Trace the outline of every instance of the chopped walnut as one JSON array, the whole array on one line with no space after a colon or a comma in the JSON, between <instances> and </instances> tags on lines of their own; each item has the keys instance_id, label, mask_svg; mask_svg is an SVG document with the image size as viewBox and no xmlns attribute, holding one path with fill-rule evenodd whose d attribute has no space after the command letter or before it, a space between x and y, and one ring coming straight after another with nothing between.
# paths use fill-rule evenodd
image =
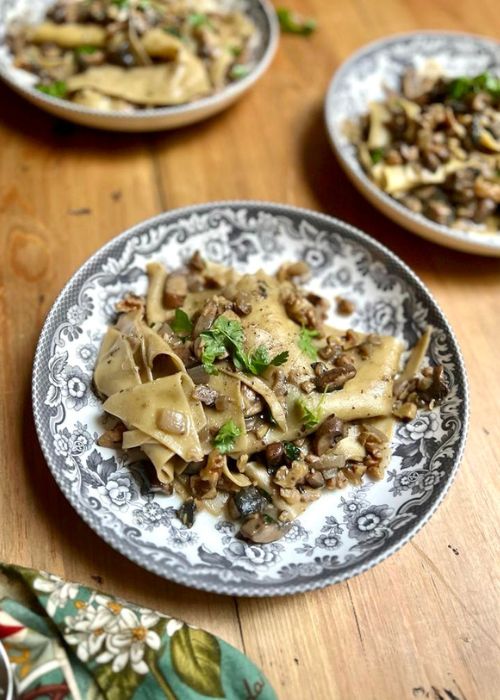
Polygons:
<instances>
[{"instance_id":1,"label":"chopped walnut","mask_svg":"<svg viewBox=\"0 0 500 700\"><path fill-rule=\"evenodd\" d=\"M144 297L135 295L131 293L127 293L121 300L116 303L115 308L117 312L124 313L129 313L127 312L138 310L144 313L145 307L145 301Z\"/></svg>"},{"instance_id":2,"label":"chopped walnut","mask_svg":"<svg viewBox=\"0 0 500 700\"><path fill-rule=\"evenodd\" d=\"M127 429L125 425L121 422L119 422L112 428L108 429L98 438L97 443L100 447L114 448L121 447L122 443L123 434Z\"/></svg>"},{"instance_id":3,"label":"chopped walnut","mask_svg":"<svg viewBox=\"0 0 500 700\"><path fill-rule=\"evenodd\" d=\"M295 279L299 279L304 282L310 275L310 268L308 264L302 261L292 263L283 263L279 268L276 274L276 276L279 282L293 281Z\"/></svg>"}]
</instances>

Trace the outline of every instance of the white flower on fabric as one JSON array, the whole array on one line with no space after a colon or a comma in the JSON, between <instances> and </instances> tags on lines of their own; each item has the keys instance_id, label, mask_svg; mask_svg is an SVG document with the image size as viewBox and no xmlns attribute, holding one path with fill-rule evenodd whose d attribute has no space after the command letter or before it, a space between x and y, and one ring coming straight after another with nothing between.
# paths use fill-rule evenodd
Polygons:
<instances>
[{"instance_id":1,"label":"white flower on fabric","mask_svg":"<svg viewBox=\"0 0 500 700\"><path fill-rule=\"evenodd\" d=\"M72 646L76 646L76 653L78 658L85 663L102 649L106 638L107 632L105 628L96 626L95 621L98 611L98 609L89 604L82 603L81 601L75 601L79 610L78 615L73 617L69 616L65 618L66 627L65 634L65 641Z\"/></svg>"},{"instance_id":2,"label":"white flower on fabric","mask_svg":"<svg viewBox=\"0 0 500 700\"><path fill-rule=\"evenodd\" d=\"M161 645L161 638L152 628L160 621L160 616L150 611L138 615L129 609L123 608L118 620L118 628L106 637L106 650L96 657L97 663L112 663L112 671L116 673L120 672L129 664L136 673L144 675L148 673L148 667L143 658L147 647L157 651Z\"/></svg>"},{"instance_id":3,"label":"white flower on fabric","mask_svg":"<svg viewBox=\"0 0 500 700\"><path fill-rule=\"evenodd\" d=\"M98 606L96 610L96 615L92 623L92 628L94 629L103 628L109 631L117 630L119 625L119 619L124 607L121 603L106 596L101 594L97 594L94 599Z\"/></svg>"},{"instance_id":4,"label":"white flower on fabric","mask_svg":"<svg viewBox=\"0 0 500 700\"><path fill-rule=\"evenodd\" d=\"M36 591L50 594L46 604L48 614L52 617L58 609L66 606L70 600L74 600L77 596L79 591L79 585L68 583L53 575L44 573L33 581L33 586Z\"/></svg>"},{"instance_id":5,"label":"white flower on fabric","mask_svg":"<svg viewBox=\"0 0 500 700\"><path fill-rule=\"evenodd\" d=\"M169 637L172 637L175 633L176 632L184 626L184 623L178 620L174 619L170 619L167 624L166 627L166 632Z\"/></svg>"}]
</instances>

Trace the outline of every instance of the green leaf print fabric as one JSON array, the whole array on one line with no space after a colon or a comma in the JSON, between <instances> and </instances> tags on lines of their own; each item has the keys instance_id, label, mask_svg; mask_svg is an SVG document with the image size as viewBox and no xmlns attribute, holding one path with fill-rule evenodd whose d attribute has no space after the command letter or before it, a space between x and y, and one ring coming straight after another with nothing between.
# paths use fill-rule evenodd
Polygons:
<instances>
[{"instance_id":1,"label":"green leaf print fabric","mask_svg":"<svg viewBox=\"0 0 500 700\"><path fill-rule=\"evenodd\" d=\"M19 700L49 699L54 700L153 700L165 698L169 700L202 700L208 698L223 698L229 700L276 700L275 693L261 672L242 653L211 634L149 609L139 607L84 586L64 581L54 575L29 569L0 564L0 639L6 650L13 669Z\"/></svg>"}]
</instances>

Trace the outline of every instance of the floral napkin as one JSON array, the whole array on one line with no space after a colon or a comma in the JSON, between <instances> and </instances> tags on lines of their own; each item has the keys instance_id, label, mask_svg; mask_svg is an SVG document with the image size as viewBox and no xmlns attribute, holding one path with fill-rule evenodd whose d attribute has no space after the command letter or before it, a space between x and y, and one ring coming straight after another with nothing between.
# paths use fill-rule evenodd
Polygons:
<instances>
[{"instance_id":1,"label":"floral napkin","mask_svg":"<svg viewBox=\"0 0 500 700\"><path fill-rule=\"evenodd\" d=\"M12 665L19 700L47 699L58 700L152 700L164 698L171 700L201 700L205 698L225 698L229 700L276 700L276 695L262 673L239 651L207 632L151 610L137 606L78 584L68 583L53 575L29 569L0 564L0 637Z\"/></svg>"}]
</instances>

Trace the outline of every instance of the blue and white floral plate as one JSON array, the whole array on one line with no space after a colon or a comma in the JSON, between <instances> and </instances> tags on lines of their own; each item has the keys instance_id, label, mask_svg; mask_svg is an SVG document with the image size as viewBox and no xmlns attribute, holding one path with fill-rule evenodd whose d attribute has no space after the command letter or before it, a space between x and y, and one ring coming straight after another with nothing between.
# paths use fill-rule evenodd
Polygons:
<instances>
[{"instance_id":1,"label":"blue and white floral plate","mask_svg":"<svg viewBox=\"0 0 500 700\"><path fill-rule=\"evenodd\" d=\"M240 596L287 595L326 586L363 572L396 551L424 525L444 497L456 473L464 445L468 419L466 375L457 342L441 310L418 278L392 253L361 232L337 220L305 210L265 203L235 202L202 205L165 213L118 236L93 255L75 274L58 297L44 325L36 353L33 377L33 408L39 439L50 468L60 487L79 514L106 542L141 566L168 579L199 589ZM435 328L429 352L430 362L443 364L452 391L434 413L423 413L412 423L398 427L394 440L392 459L383 482L368 482L362 487L326 493L297 521L284 539L266 546L250 545L236 538L233 524L201 512L190 531L175 517L176 497L151 492L143 471L127 461L127 456L95 444L102 427L102 407L92 391L92 372L101 339L114 314L114 304L126 292L144 293L147 283L144 266L151 260L162 260L171 268L198 249L208 258L245 271L274 270L285 260L304 259L314 271L310 287L331 298L338 294L356 301L356 314L347 320L332 313L331 321L340 326L398 335L411 347L429 323Z\"/></svg>"},{"instance_id":2,"label":"blue and white floral plate","mask_svg":"<svg viewBox=\"0 0 500 700\"><path fill-rule=\"evenodd\" d=\"M345 133L345 123L355 119L368 111L368 103L384 99L384 86L398 90L402 74L410 67L421 69L428 62L437 63L448 77L473 76L488 71L500 76L500 42L483 37L455 32L426 31L391 36L369 44L351 56L335 74L328 89L325 104L325 116L327 128L333 148L342 167L352 182L369 201L392 220L416 234L442 245L471 253L500 257L500 234L458 230L432 221L422 215L414 213L377 187L364 172L357 158L356 150Z\"/></svg>"}]
</instances>

